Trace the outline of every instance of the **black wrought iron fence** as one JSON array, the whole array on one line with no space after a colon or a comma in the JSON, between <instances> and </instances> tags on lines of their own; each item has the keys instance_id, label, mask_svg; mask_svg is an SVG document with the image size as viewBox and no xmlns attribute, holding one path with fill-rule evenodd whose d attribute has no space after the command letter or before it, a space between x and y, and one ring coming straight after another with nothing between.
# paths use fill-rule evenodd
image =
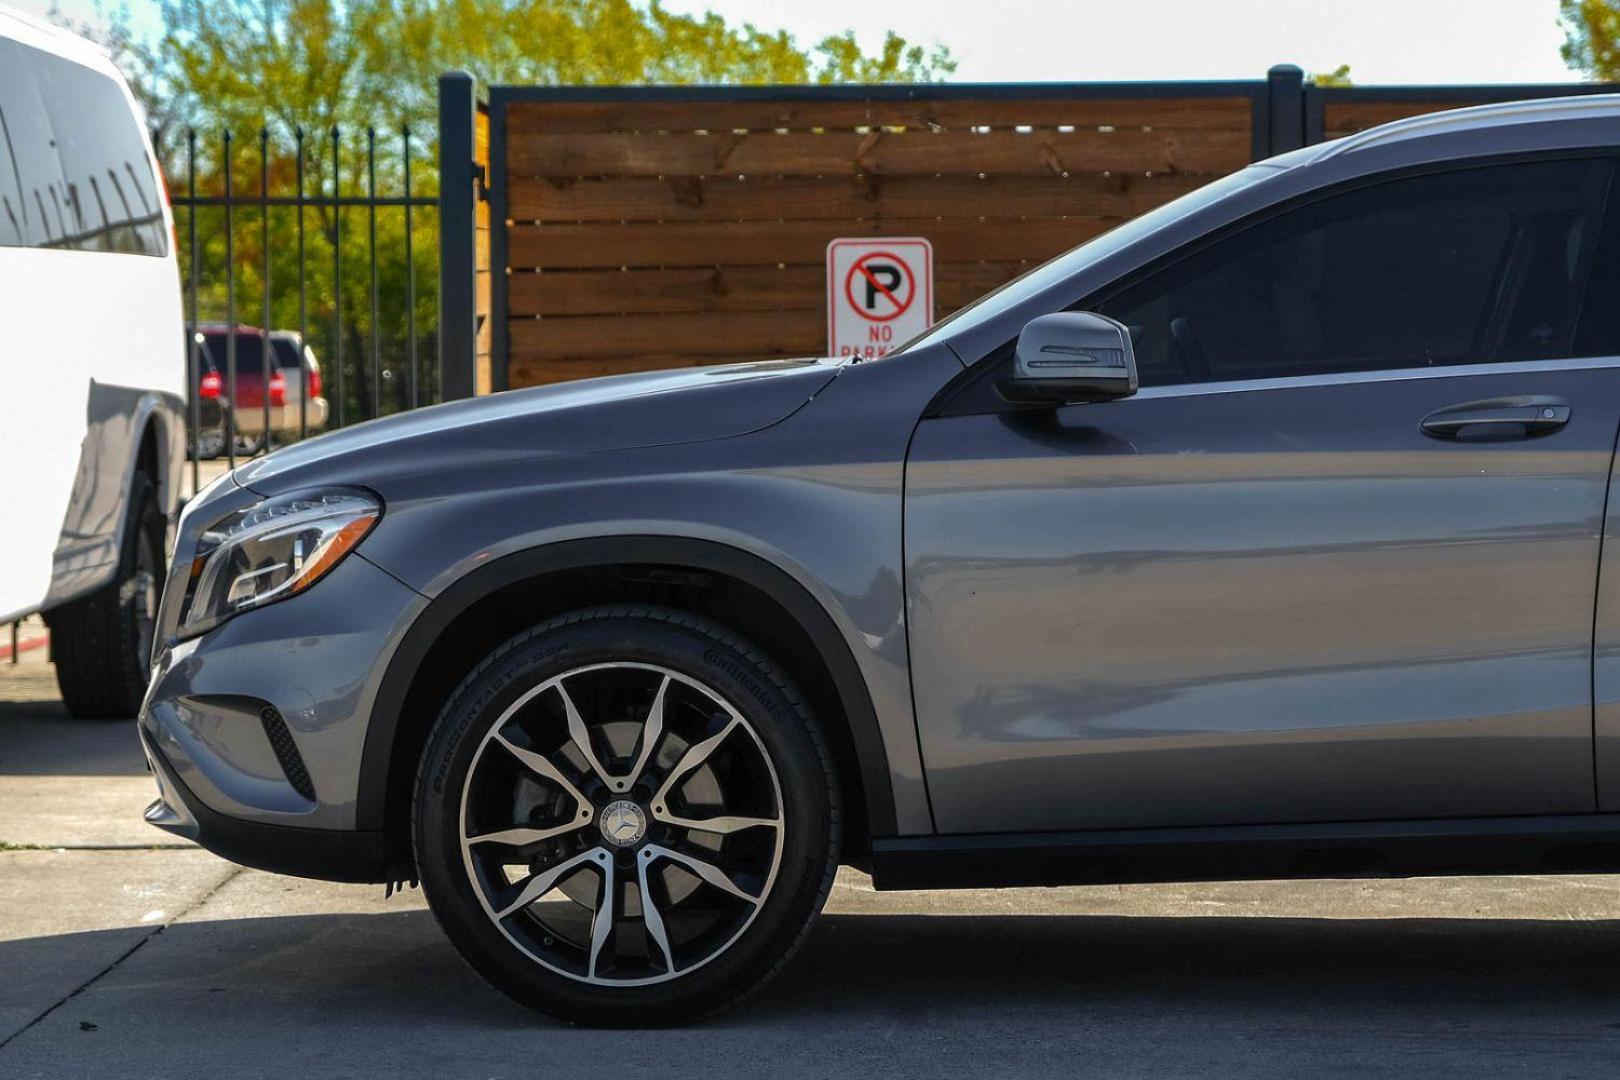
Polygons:
<instances>
[{"instance_id":1,"label":"black wrought iron fence","mask_svg":"<svg viewBox=\"0 0 1620 1080\"><path fill-rule=\"evenodd\" d=\"M388 133L366 128L362 141L335 127L315 135L295 127L282 138L265 128L245 148L230 130L191 130L166 154L158 139L174 210L186 303L190 446L194 485L199 481L198 461L217 448L233 468L239 455L258 454L316 431L428 403L438 398L437 174L416 169L421 143L407 125Z\"/></svg>"}]
</instances>

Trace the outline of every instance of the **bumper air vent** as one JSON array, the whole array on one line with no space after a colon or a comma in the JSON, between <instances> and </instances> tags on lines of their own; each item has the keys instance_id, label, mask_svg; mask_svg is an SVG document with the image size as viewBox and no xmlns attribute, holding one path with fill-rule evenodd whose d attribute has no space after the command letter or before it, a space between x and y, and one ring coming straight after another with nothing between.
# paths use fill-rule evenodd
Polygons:
<instances>
[{"instance_id":1,"label":"bumper air vent","mask_svg":"<svg viewBox=\"0 0 1620 1080\"><path fill-rule=\"evenodd\" d=\"M313 802L315 798L315 789L303 759L283 718L275 708L267 705L260 711L260 718L267 738L288 782L298 794Z\"/></svg>"}]
</instances>

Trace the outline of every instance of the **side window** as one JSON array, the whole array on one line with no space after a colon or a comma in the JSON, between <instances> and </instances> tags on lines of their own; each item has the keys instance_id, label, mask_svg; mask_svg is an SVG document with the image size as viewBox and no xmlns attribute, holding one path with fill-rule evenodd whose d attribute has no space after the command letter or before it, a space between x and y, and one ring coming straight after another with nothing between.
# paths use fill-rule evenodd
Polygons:
<instances>
[{"instance_id":1,"label":"side window","mask_svg":"<svg viewBox=\"0 0 1620 1080\"><path fill-rule=\"evenodd\" d=\"M1573 356L1576 327L1612 171L1608 159L1581 159L1478 167L1388 181L1329 196L1261 221L1114 293L1081 305L1119 319L1132 330L1143 386L1442 365L1558 358Z\"/></svg>"},{"instance_id":2,"label":"side window","mask_svg":"<svg viewBox=\"0 0 1620 1080\"><path fill-rule=\"evenodd\" d=\"M4 99L0 99L0 247L28 246L29 242L26 219L21 196L20 177L12 149L7 114L16 112ZM6 43L0 41L0 65L4 65L7 59L5 53ZM0 92L5 88L0 84Z\"/></svg>"},{"instance_id":3,"label":"side window","mask_svg":"<svg viewBox=\"0 0 1620 1080\"><path fill-rule=\"evenodd\" d=\"M34 51L10 41L0 40L0 140L4 145L0 149L0 246L43 246L57 241L65 234L61 211L65 190L52 139L48 114L28 60Z\"/></svg>"},{"instance_id":4,"label":"side window","mask_svg":"<svg viewBox=\"0 0 1620 1080\"><path fill-rule=\"evenodd\" d=\"M0 42L6 53L0 66L0 101L14 169L12 182L20 191L19 228L14 230L5 206L0 204L0 242L19 243L18 234L33 246L160 256L167 253L168 237L163 218L162 197L147 154L143 133L121 87L109 76L42 51L12 42ZM0 199L6 198L6 183L0 180Z\"/></svg>"}]
</instances>

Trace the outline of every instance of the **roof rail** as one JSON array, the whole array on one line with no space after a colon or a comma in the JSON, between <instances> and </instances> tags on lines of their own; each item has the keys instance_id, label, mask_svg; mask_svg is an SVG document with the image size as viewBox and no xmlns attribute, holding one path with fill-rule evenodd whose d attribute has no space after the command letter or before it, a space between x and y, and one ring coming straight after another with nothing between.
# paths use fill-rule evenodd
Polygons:
<instances>
[{"instance_id":1,"label":"roof rail","mask_svg":"<svg viewBox=\"0 0 1620 1080\"><path fill-rule=\"evenodd\" d=\"M1585 115L1620 115L1620 94L1592 94L1480 105L1396 120L1325 144L1322 153L1314 159L1320 161L1388 142L1454 130L1467 130L1474 127L1519 122L1537 122L1579 118Z\"/></svg>"}]
</instances>

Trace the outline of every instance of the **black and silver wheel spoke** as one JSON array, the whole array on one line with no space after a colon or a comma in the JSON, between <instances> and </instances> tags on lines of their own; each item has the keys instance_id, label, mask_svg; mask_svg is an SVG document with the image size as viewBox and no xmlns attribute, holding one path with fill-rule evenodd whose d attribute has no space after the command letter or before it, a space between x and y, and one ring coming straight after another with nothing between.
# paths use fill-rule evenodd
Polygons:
<instances>
[{"instance_id":1,"label":"black and silver wheel spoke","mask_svg":"<svg viewBox=\"0 0 1620 1080\"><path fill-rule=\"evenodd\" d=\"M543 755L515 744L498 731L494 735L494 740L507 749L510 753L531 770L559 787L583 809L588 810L590 802L568 778Z\"/></svg>"},{"instance_id":2,"label":"black and silver wheel spoke","mask_svg":"<svg viewBox=\"0 0 1620 1080\"><path fill-rule=\"evenodd\" d=\"M524 847L570 833L582 828L589 822L590 815L587 809L580 817L557 826L547 827L519 826L468 836L465 842L469 845L492 843L516 847Z\"/></svg>"},{"instance_id":3,"label":"black and silver wheel spoke","mask_svg":"<svg viewBox=\"0 0 1620 1080\"><path fill-rule=\"evenodd\" d=\"M758 827L780 828L783 822L778 818L765 818L723 815L699 819L688 818L670 814L667 809L660 811L656 806L653 813L654 818L663 823L686 830L694 830L724 835Z\"/></svg>"},{"instance_id":4,"label":"black and silver wheel spoke","mask_svg":"<svg viewBox=\"0 0 1620 1080\"><path fill-rule=\"evenodd\" d=\"M590 949L587 978L597 980L604 948L614 936L614 931L624 912L622 883L619 879L613 859L609 857L601 860L600 871L602 878L598 892L597 906L592 918Z\"/></svg>"},{"instance_id":5,"label":"black and silver wheel spoke","mask_svg":"<svg viewBox=\"0 0 1620 1080\"><path fill-rule=\"evenodd\" d=\"M655 793L652 800L655 812L664 805L670 792L681 779L706 762L710 756L743 721L741 717L732 712L728 721L719 732L689 747L683 756L669 772Z\"/></svg>"},{"instance_id":6,"label":"black and silver wheel spoke","mask_svg":"<svg viewBox=\"0 0 1620 1080\"><path fill-rule=\"evenodd\" d=\"M516 896L494 913L497 919L504 919L532 905L554 889L568 875L573 871L587 865L600 865L606 854L602 849L594 849L580 853L549 869L533 874L522 882Z\"/></svg>"},{"instance_id":7,"label":"black and silver wheel spoke","mask_svg":"<svg viewBox=\"0 0 1620 1080\"><path fill-rule=\"evenodd\" d=\"M712 863L672 849L650 844L642 851L643 862L650 866L660 859L667 858L690 870L707 883L737 898L754 905L758 904L762 897L748 892L731 879L721 868Z\"/></svg>"},{"instance_id":8,"label":"black and silver wheel spoke","mask_svg":"<svg viewBox=\"0 0 1620 1080\"><path fill-rule=\"evenodd\" d=\"M650 663L593 664L557 675L525 692L490 726L469 770L462 798L462 855L470 879L495 926L536 962L572 978L598 984L635 985L664 981L708 962L740 938L771 891L782 856L785 823L780 784L764 745L743 715L714 691L689 676Z\"/></svg>"}]
</instances>

